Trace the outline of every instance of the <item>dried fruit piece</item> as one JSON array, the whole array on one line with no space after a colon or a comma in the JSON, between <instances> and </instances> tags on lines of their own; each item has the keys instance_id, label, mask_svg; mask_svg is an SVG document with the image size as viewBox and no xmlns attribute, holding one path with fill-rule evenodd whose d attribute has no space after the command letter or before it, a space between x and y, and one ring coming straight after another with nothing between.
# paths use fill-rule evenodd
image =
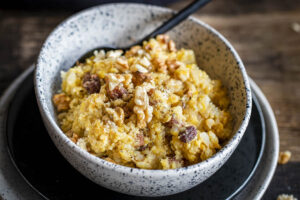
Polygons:
<instances>
[{"instance_id":1,"label":"dried fruit piece","mask_svg":"<svg viewBox=\"0 0 300 200\"><path fill-rule=\"evenodd\" d=\"M119 99L128 94L128 91L122 86L119 85L117 86L112 90L110 91L109 89L107 92L109 98L113 100Z\"/></svg>"},{"instance_id":2,"label":"dried fruit piece","mask_svg":"<svg viewBox=\"0 0 300 200\"><path fill-rule=\"evenodd\" d=\"M172 115L171 119L163 125L167 126L165 127L171 128L175 125L178 125L179 123L175 118L175 117L176 116Z\"/></svg>"},{"instance_id":3,"label":"dried fruit piece","mask_svg":"<svg viewBox=\"0 0 300 200\"><path fill-rule=\"evenodd\" d=\"M58 112L65 111L69 109L69 104L71 100L66 94L62 93L61 94L57 94L53 96L53 102Z\"/></svg>"},{"instance_id":4,"label":"dried fruit piece","mask_svg":"<svg viewBox=\"0 0 300 200\"><path fill-rule=\"evenodd\" d=\"M179 138L182 142L187 143L194 139L196 137L197 133L197 131L195 127L193 126L187 126L185 130L179 133Z\"/></svg>"},{"instance_id":5,"label":"dried fruit piece","mask_svg":"<svg viewBox=\"0 0 300 200\"><path fill-rule=\"evenodd\" d=\"M138 149L138 150L142 151L145 150L146 147L144 141L144 137L143 133L138 133L137 135Z\"/></svg>"},{"instance_id":6,"label":"dried fruit piece","mask_svg":"<svg viewBox=\"0 0 300 200\"><path fill-rule=\"evenodd\" d=\"M142 83L151 79L150 75L147 73L143 73L141 72L137 71L133 73L133 76L132 81L134 84L135 85L141 85Z\"/></svg>"},{"instance_id":7,"label":"dried fruit piece","mask_svg":"<svg viewBox=\"0 0 300 200\"><path fill-rule=\"evenodd\" d=\"M86 73L83 78L83 87L87 90L88 94L98 93L100 89L100 81L99 77L95 74Z\"/></svg>"}]
</instances>

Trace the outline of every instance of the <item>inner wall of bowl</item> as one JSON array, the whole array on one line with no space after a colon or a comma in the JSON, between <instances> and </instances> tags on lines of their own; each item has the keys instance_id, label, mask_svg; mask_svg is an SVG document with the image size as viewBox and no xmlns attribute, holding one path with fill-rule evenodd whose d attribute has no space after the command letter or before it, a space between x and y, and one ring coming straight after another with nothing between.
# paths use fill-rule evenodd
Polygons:
<instances>
[{"instance_id":1,"label":"inner wall of bowl","mask_svg":"<svg viewBox=\"0 0 300 200\"><path fill-rule=\"evenodd\" d=\"M53 95L60 89L61 80L60 75L61 70L65 71L71 67L81 55L92 49L102 46L126 46L141 38L148 33L149 33L171 16L171 12L161 8L135 4L125 5L127 4L114 4L90 9L89 12L83 12L73 17L59 26L48 38L40 55L38 64L39 66L38 75L42 78L37 85L40 89L40 95L41 99L47 106L46 111L52 118L56 119L54 108L51 100ZM180 47L194 49L199 67L203 69L213 78L221 79L224 84L228 89L232 104L231 109L235 124L234 131L236 131L241 123L245 112L246 96L242 76L237 63L229 48L225 45L223 41L210 31L192 20L187 20L168 33Z\"/></svg>"},{"instance_id":2,"label":"inner wall of bowl","mask_svg":"<svg viewBox=\"0 0 300 200\"><path fill-rule=\"evenodd\" d=\"M195 53L195 54L199 68L203 69L209 75L211 79L217 79L221 80L223 85L227 88L231 102L230 107L230 111L232 115L234 124L233 129L233 134L237 131L243 120L245 115L247 102L245 85L242 73L237 59L232 52L234 50L225 44L225 42L220 38L219 33L215 33L201 25L200 25L194 20L189 19L180 24L168 33L175 42L179 48L185 48L192 49Z\"/></svg>"}]
</instances>

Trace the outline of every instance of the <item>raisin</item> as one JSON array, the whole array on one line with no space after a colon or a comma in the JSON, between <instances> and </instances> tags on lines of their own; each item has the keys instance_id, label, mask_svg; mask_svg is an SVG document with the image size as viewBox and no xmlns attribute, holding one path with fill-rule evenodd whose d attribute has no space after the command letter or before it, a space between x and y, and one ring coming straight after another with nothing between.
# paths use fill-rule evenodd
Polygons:
<instances>
[{"instance_id":1,"label":"raisin","mask_svg":"<svg viewBox=\"0 0 300 200\"><path fill-rule=\"evenodd\" d=\"M168 134L167 135L166 133L165 138L168 144L169 143L170 143L172 139L172 135Z\"/></svg>"},{"instance_id":2,"label":"raisin","mask_svg":"<svg viewBox=\"0 0 300 200\"><path fill-rule=\"evenodd\" d=\"M176 120L174 115L172 115L171 119L163 125L167 126L165 127L171 128L175 125L179 124L180 123Z\"/></svg>"},{"instance_id":3,"label":"raisin","mask_svg":"<svg viewBox=\"0 0 300 200\"><path fill-rule=\"evenodd\" d=\"M128 94L128 91L122 86L117 86L111 91L107 91L108 95L110 99L115 100L123 97L124 95Z\"/></svg>"},{"instance_id":4,"label":"raisin","mask_svg":"<svg viewBox=\"0 0 300 200\"><path fill-rule=\"evenodd\" d=\"M134 84L135 85L141 85L142 83L151 79L150 75L146 73L142 73L142 72L137 71L133 73L133 77L132 81Z\"/></svg>"},{"instance_id":5,"label":"raisin","mask_svg":"<svg viewBox=\"0 0 300 200\"><path fill-rule=\"evenodd\" d=\"M193 126L187 126L185 130L179 133L179 138L182 142L187 143L194 139L196 137L197 133L197 131L195 127Z\"/></svg>"},{"instance_id":6,"label":"raisin","mask_svg":"<svg viewBox=\"0 0 300 200\"><path fill-rule=\"evenodd\" d=\"M91 75L90 73L86 73L83 78L83 87L87 90L88 94L98 93L100 90L100 80L98 76L94 74Z\"/></svg>"},{"instance_id":7,"label":"raisin","mask_svg":"<svg viewBox=\"0 0 300 200\"><path fill-rule=\"evenodd\" d=\"M158 101L151 99L149 101L149 105L152 106L153 106L157 105Z\"/></svg>"},{"instance_id":8,"label":"raisin","mask_svg":"<svg viewBox=\"0 0 300 200\"><path fill-rule=\"evenodd\" d=\"M152 88L146 93L150 96L152 96L152 94L156 91L154 90L156 89Z\"/></svg>"},{"instance_id":9,"label":"raisin","mask_svg":"<svg viewBox=\"0 0 300 200\"><path fill-rule=\"evenodd\" d=\"M144 151L147 147L147 145L142 145L144 146L141 146L137 149L140 151Z\"/></svg>"},{"instance_id":10,"label":"raisin","mask_svg":"<svg viewBox=\"0 0 300 200\"><path fill-rule=\"evenodd\" d=\"M144 142L144 137L143 133L139 133L137 134L138 146L138 150L141 151L145 150L147 148L147 144L146 146Z\"/></svg>"},{"instance_id":11,"label":"raisin","mask_svg":"<svg viewBox=\"0 0 300 200\"><path fill-rule=\"evenodd\" d=\"M189 161L187 159L183 158L183 165L184 167L189 166Z\"/></svg>"}]
</instances>

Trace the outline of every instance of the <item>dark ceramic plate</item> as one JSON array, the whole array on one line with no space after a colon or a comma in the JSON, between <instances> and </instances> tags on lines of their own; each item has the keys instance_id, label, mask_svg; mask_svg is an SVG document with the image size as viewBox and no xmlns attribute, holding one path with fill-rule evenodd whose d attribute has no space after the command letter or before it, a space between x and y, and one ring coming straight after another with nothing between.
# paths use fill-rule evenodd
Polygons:
<instances>
[{"instance_id":1,"label":"dark ceramic plate","mask_svg":"<svg viewBox=\"0 0 300 200\"><path fill-rule=\"evenodd\" d=\"M8 150L14 165L22 176L33 189L46 199L92 199L96 197L100 199L151 199L144 197L136 197L123 194L112 191L95 184L75 170L62 156L55 147L47 133L42 121L37 105L33 87L33 76L31 73L17 90L15 97L11 103L8 113L7 128ZM207 180L201 184L187 191L178 194L165 197L151 198L153 199L230 199L240 192L246 185L254 174L259 163L264 149L265 139L265 128L264 121L260 107L254 97L253 104L252 114L249 125L243 138L236 150L223 167Z\"/></svg>"}]
</instances>

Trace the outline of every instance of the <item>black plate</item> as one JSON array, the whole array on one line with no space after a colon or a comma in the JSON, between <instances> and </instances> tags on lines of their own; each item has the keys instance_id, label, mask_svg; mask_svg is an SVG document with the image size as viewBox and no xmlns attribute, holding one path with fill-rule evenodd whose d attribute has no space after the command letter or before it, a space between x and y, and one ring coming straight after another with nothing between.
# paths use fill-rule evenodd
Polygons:
<instances>
[{"instance_id":1,"label":"black plate","mask_svg":"<svg viewBox=\"0 0 300 200\"><path fill-rule=\"evenodd\" d=\"M62 156L55 147L47 133L42 121L37 105L33 87L33 74L30 74L17 90L15 97L11 103L8 114L7 127L8 150L14 165L22 176L33 189L46 199L92 199L96 197L100 199L149 199L145 197L136 197L123 194L112 191L97 185L77 172ZM252 177L263 153L265 141L265 128L263 116L259 105L254 97L254 101L250 122L245 134L241 142L234 153L221 169L210 178L201 184L187 191L178 194L165 197L151 199L230 199L242 190Z\"/></svg>"}]
</instances>

